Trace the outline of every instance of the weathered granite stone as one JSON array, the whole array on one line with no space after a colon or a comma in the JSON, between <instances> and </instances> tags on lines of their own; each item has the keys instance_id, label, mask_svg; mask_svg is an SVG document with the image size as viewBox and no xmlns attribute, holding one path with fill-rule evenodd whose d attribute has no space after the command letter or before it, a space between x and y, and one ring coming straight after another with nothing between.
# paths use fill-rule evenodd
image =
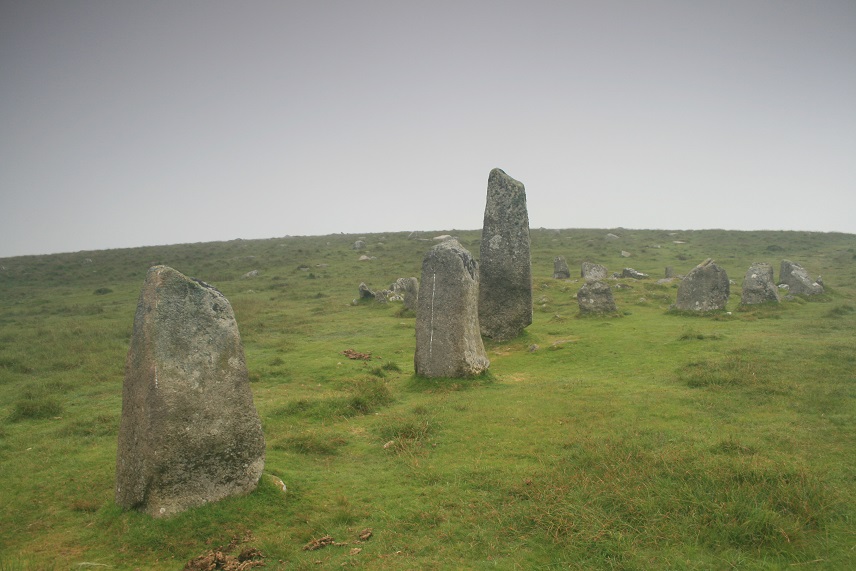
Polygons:
<instances>
[{"instance_id":1,"label":"weathered granite stone","mask_svg":"<svg viewBox=\"0 0 856 571\"><path fill-rule=\"evenodd\" d=\"M375 298L375 292L368 287L363 281L358 287L359 299L371 299Z\"/></svg>"},{"instance_id":2,"label":"weathered granite stone","mask_svg":"<svg viewBox=\"0 0 856 571\"><path fill-rule=\"evenodd\" d=\"M580 288L577 294L579 309L581 314L606 314L615 313L617 309L610 286L605 282L598 280L588 281Z\"/></svg>"},{"instance_id":3,"label":"weathered granite stone","mask_svg":"<svg viewBox=\"0 0 856 571\"><path fill-rule=\"evenodd\" d=\"M554 268L553 279L566 279L570 278L570 271L566 262L565 258L562 256L558 256L554 258Z\"/></svg>"},{"instance_id":4,"label":"weathered granite stone","mask_svg":"<svg viewBox=\"0 0 856 571\"><path fill-rule=\"evenodd\" d=\"M489 176L480 254L480 280L478 310L482 335L498 340L506 340L516 337L526 327L532 323L533 313L529 223L524 185L509 176L500 169L493 169Z\"/></svg>"},{"instance_id":5,"label":"weathered granite stone","mask_svg":"<svg viewBox=\"0 0 856 571\"><path fill-rule=\"evenodd\" d=\"M667 266L665 269L665 273L664 277L667 278L671 278L675 277L675 275L674 268L671 266Z\"/></svg>"},{"instance_id":6,"label":"weathered granite stone","mask_svg":"<svg viewBox=\"0 0 856 571\"><path fill-rule=\"evenodd\" d=\"M599 280L607 279L608 273L607 268L599 264L588 262L582 262L581 267L581 277L588 281Z\"/></svg>"},{"instance_id":7,"label":"weathered granite stone","mask_svg":"<svg viewBox=\"0 0 856 571\"><path fill-rule=\"evenodd\" d=\"M778 303L780 300L777 288L774 281L774 272L772 267L769 263L763 262L757 262L752 264L746 272L742 286L741 300L741 304L745 305L762 304L760 303L773 302Z\"/></svg>"},{"instance_id":8,"label":"weathered granite stone","mask_svg":"<svg viewBox=\"0 0 856 571\"><path fill-rule=\"evenodd\" d=\"M782 260L780 270L780 277L779 282L789 286L789 293L792 295L806 295L808 296L821 294L824 290L823 286L810 278L808 272L800 264L787 260Z\"/></svg>"},{"instance_id":9,"label":"weathered granite stone","mask_svg":"<svg viewBox=\"0 0 856 571\"><path fill-rule=\"evenodd\" d=\"M624 268L619 277L626 278L641 279L645 279L649 278L649 275L638 271L632 268Z\"/></svg>"},{"instance_id":10,"label":"weathered granite stone","mask_svg":"<svg viewBox=\"0 0 856 571\"><path fill-rule=\"evenodd\" d=\"M357 250L361 250L365 248L365 242L362 240L356 240L351 248Z\"/></svg>"},{"instance_id":11,"label":"weathered granite stone","mask_svg":"<svg viewBox=\"0 0 856 571\"><path fill-rule=\"evenodd\" d=\"M403 302L406 309L416 312L417 311L419 284L417 278L413 277L407 278L398 278L391 289L403 298Z\"/></svg>"},{"instance_id":12,"label":"weathered granite stone","mask_svg":"<svg viewBox=\"0 0 856 571\"><path fill-rule=\"evenodd\" d=\"M416 323L416 347L414 362L416 374L426 377L464 377L477 375L485 371L490 364L485 352L479 326L478 307L479 274L478 265L470 253L455 240L448 240L437 245L427 252L423 260Z\"/></svg>"},{"instance_id":13,"label":"weathered granite stone","mask_svg":"<svg viewBox=\"0 0 856 571\"><path fill-rule=\"evenodd\" d=\"M149 270L139 298L125 370L122 413L118 441L115 500L122 508L140 510L154 517L169 516L199 505L250 492L256 487L264 467L265 444L260 421L253 403L243 349L232 309L227 299L212 286L190 279L167 266L155 266Z\"/></svg>"},{"instance_id":14,"label":"weathered granite stone","mask_svg":"<svg viewBox=\"0 0 856 571\"><path fill-rule=\"evenodd\" d=\"M676 309L686 311L697 311L704 312L724 309L730 293L730 284L726 271L718 266L709 258L689 272L679 285L677 294Z\"/></svg>"}]
</instances>

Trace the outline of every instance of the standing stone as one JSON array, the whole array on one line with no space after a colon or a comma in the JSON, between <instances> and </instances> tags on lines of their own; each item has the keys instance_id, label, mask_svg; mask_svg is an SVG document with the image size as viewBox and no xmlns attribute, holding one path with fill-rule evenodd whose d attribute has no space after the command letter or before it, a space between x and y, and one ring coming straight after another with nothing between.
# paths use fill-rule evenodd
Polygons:
<instances>
[{"instance_id":1,"label":"standing stone","mask_svg":"<svg viewBox=\"0 0 856 571\"><path fill-rule=\"evenodd\" d=\"M588 281L602 280L607 278L608 271L607 268L599 264L588 262L582 262L581 267L581 277Z\"/></svg>"},{"instance_id":2,"label":"standing stone","mask_svg":"<svg viewBox=\"0 0 856 571\"><path fill-rule=\"evenodd\" d=\"M778 303L780 300L777 288L774 281L774 272L771 264L764 262L758 262L752 264L747 271L742 285L741 304L746 305L760 304L767 302L774 302Z\"/></svg>"},{"instance_id":3,"label":"standing stone","mask_svg":"<svg viewBox=\"0 0 856 571\"><path fill-rule=\"evenodd\" d=\"M577 293L577 297L580 313L585 315L598 314L608 314L617 312L617 308L615 304L611 288L605 281L593 280L585 283Z\"/></svg>"},{"instance_id":4,"label":"standing stone","mask_svg":"<svg viewBox=\"0 0 856 571\"><path fill-rule=\"evenodd\" d=\"M554 268L553 279L566 279L570 278L570 271L566 262L565 258L562 256L558 256L554 258Z\"/></svg>"},{"instance_id":5,"label":"standing stone","mask_svg":"<svg viewBox=\"0 0 856 571\"><path fill-rule=\"evenodd\" d=\"M712 259L708 258L689 272L679 285L677 295L676 309L686 311L695 311L704 312L724 309L730 293L730 283L725 270L713 263Z\"/></svg>"},{"instance_id":6,"label":"standing stone","mask_svg":"<svg viewBox=\"0 0 856 571\"><path fill-rule=\"evenodd\" d=\"M116 471L116 503L126 509L135 509L156 517L170 516L190 508L254 490L262 473L265 457L265 444L259 417L253 403L243 348L232 309L227 299L212 286L189 278L166 266L150 267L139 298L125 370L122 413L119 431Z\"/></svg>"},{"instance_id":7,"label":"standing stone","mask_svg":"<svg viewBox=\"0 0 856 571\"><path fill-rule=\"evenodd\" d=\"M667 266L665 269L665 278L671 278L675 277L675 275L674 268L671 266Z\"/></svg>"},{"instance_id":8,"label":"standing stone","mask_svg":"<svg viewBox=\"0 0 856 571\"><path fill-rule=\"evenodd\" d=\"M424 257L416 321L416 348L414 360L416 374L425 377L463 377L479 375L490 366L480 333L478 310L479 275L478 264L469 252L453 239L434 246Z\"/></svg>"},{"instance_id":9,"label":"standing stone","mask_svg":"<svg viewBox=\"0 0 856 571\"><path fill-rule=\"evenodd\" d=\"M824 290L823 286L810 278L808 273L800 264L787 260L782 260L780 268L780 283L789 286L789 293L793 295L808 295L808 296L821 294Z\"/></svg>"},{"instance_id":10,"label":"standing stone","mask_svg":"<svg viewBox=\"0 0 856 571\"><path fill-rule=\"evenodd\" d=\"M414 312L414 314L417 310L419 286L417 278L413 277L407 278L398 278L393 285L392 290L403 296L403 303L405 308Z\"/></svg>"},{"instance_id":11,"label":"standing stone","mask_svg":"<svg viewBox=\"0 0 856 571\"><path fill-rule=\"evenodd\" d=\"M533 311L529 224L524 185L497 168L491 171L489 176L480 255L480 285L478 309L481 332L484 336L499 340L515 338L526 327L532 323Z\"/></svg>"}]
</instances>

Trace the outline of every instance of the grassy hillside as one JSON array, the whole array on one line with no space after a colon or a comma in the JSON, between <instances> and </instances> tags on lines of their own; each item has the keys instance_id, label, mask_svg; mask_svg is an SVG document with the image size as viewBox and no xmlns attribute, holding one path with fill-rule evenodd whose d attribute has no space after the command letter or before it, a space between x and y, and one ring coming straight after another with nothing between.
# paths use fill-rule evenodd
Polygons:
<instances>
[{"instance_id":1,"label":"grassy hillside","mask_svg":"<svg viewBox=\"0 0 856 571\"><path fill-rule=\"evenodd\" d=\"M354 302L360 282L382 289L399 277L416 276L435 233L294 237L0 259L0 571L79 568L178 570L190 559L222 546L233 556L250 547L262 552L267 569L853 569L856 562L856 235L796 232L543 230L532 230L535 322L514 342L486 344L491 374L477 379L426 380L413 376L414 320L396 303ZM113 503L114 469L124 364L137 300L148 266L161 263L217 286L232 302L245 346L254 395L267 440L266 474L256 492L161 520L120 510ZM769 261L777 271L783 257L803 264L812 276L822 275L827 294L743 311L739 306L742 277L752 261ZM657 285L667 265L682 275L710 256L735 280L727 313L693 317L670 312L678 284ZM564 255L574 274L583 260L604 264L612 273L628 266L651 275L651 279L613 281L620 317L579 318L575 296L580 280L553 280L553 257ZM480 231L451 231L478 258ZM348 359L346 349L372 354L370 360ZM366 252L351 249L362 236Z\"/></svg>"}]
</instances>

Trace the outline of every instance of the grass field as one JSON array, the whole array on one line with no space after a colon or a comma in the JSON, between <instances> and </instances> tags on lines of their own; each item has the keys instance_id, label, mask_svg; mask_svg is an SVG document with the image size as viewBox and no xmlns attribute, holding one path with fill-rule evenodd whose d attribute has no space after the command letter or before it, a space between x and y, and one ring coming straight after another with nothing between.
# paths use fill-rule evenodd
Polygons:
<instances>
[{"instance_id":1,"label":"grass field","mask_svg":"<svg viewBox=\"0 0 856 571\"><path fill-rule=\"evenodd\" d=\"M179 570L191 559L224 546L233 556L250 547L261 551L267 569L854 569L856 560L856 235L774 231L532 230L534 322L517 340L486 344L491 372L481 378L428 380L413 376L414 318L398 303L354 302L360 282L382 289L400 277L417 276L435 234L452 233L478 258L480 231L455 231L302 237L167 246L0 259L0 571L47 569ZM162 263L218 287L232 303L244 343L252 387L267 441L266 472L256 492L159 520L117 508L112 500L124 366L137 300L148 267ZM740 285L751 262L769 261L777 271L783 257L801 263L814 276L822 274L827 293L812 299L797 298L775 305L740 309ZM682 275L709 256L734 280L727 312L701 316L670 312L678 284L657 285L667 265ZM600 262L612 272L630 266L653 279L612 281L620 316L580 319L575 296L581 281L552 279L553 257L564 255L574 275L582 261ZM351 360L341 353L348 349L373 355L371 360ZM365 238L366 251L352 250L356 238Z\"/></svg>"}]
</instances>

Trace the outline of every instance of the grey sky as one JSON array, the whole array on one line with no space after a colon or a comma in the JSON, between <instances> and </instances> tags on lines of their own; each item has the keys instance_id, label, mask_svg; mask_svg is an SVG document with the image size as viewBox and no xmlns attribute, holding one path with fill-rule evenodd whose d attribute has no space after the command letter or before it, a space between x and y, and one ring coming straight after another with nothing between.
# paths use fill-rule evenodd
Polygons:
<instances>
[{"instance_id":1,"label":"grey sky","mask_svg":"<svg viewBox=\"0 0 856 571\"><path fill-rule=\"evenodd\" d=\"M499 167L525 184L532 228L702 228L856 231L856 2L845 0L413 2L403 1L77 1L0 0L0 256L289 235L481 228L489 169Z\"/></svg>"}]
</instances>

